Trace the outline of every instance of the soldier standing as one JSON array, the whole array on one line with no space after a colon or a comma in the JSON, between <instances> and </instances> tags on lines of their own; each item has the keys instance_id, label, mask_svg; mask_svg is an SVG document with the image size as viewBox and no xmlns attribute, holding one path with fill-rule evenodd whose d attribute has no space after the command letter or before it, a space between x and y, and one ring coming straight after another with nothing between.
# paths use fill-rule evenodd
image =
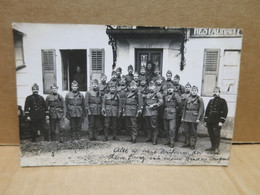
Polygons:
<instances>
[{"instance_id":1,"label":"soldier standing","mask_svg":"<svg viewBox=\"0 0 260 195\"><path fill-rule=\"evenodd\" d=\"M119 138L117 138L117 120L118 118L121 114L122 107L121 100L119 96L116 92L116 85L115 87L114 83L110 83L109 88L110 88L110 92L104 95L102 102L102 113L105 117L104 139L103 141L108 141L109 130L112 129L113 139L114 140L119 141Z\"/></svg>"},{"instance_id":2,"label":"soldier standing","mask_svg":"<svg viewBox=\"0 0 260 195\"><path fill-rule=\"evenodd\" d=\"M78 91L78 85L77 81L74 80L71 84L71 86L72 90L66 94L65 100L66 112L66 116L70 121L72 137L74 139L80 139L80 136L82 127L82 123L85 117L85 110L84 95Z\"/></svg>"},{"instance_id":3,"label":"soldier standing","mask_svg":"<svg viewBox=\"0 0 260 195\"><path fill-rule=\"evenodd\" d=\"M59 140L62 144L64 140L64 130L60 127L61 121L62 120L65 118L65 103L64 99L61 95L57 93L58 88L56 84L52 84L51 86L52 94L51 94L46 97L46 102L48 110L49 108L50 122L50 130L52 131L47 134L51 137L51 141L55 141Z\"/></svg>"},{"instance_id":4,"label":"soldier standing","mask_svg":"<svg viewBox=\"0 0 260 195\"><path fill-rule=\"evenodd\" d=\"M148 90L146 78L144 76L140 81L140 86L138 88L138 94L139 92L142 96L143 101L144 101L144 97L148 94ZM137 121L138 131L142 129L145 129L145 120L144 116L138 116ZM143 106L142 113L144 113L144 108Z\"/></svg>"},{"instance_id":5,"label":"soldier standing","mask_svg":"<svg viewBox=\"0 0 260 195\"><path fill-rule=\"evenodd\" d=\"M136 83L138 88L139 84L140 86L139 80L139 76L138 72L135 72L133 78L133 79Z\"/></svg>"},{"instance_id":6,"label":"soldier standing","mask_svg":"<svg viewBox=\"0 0 260 195\"><path fill-rule=\"evenodd\" d=\"M48 120L48 111L46 103L43 97L39 95L38 94L39 90L39 86L35 83L32 87L32 95L28 96L25 101L25 116L27 121L30 121L31 131L31 136L32 142L35 142L36 140L38 130L39 131L44 134L44 137L45 141L48 141L48 137L46 132L44 128L46 120Z\"/></svg>"},{"instance_id":7,"label":"soldier standing","mask_svg":"<svg viewBox=\"0 0 260 195\"><path fill-rule=\"evenodd\" d=\"M177 93L181 98L181 95L185 93L185 89L184 86L183 86L179 84L180 78L180 76L179 75L175 75L174 80L173 78L174 92ZM180 111L178 111L176 119L176 128L175 137L175 141L179 141L178 140L179 129L181 125L182 112Z\"/></svg>"},{"instance_id":8,"label":"soldier standing","mask_svg":"<svg viewBox=\"0 0 260 195\"><path fill-rule=\"evenodd\" d=\"M120 68L119 66L116 70L117 80L120 86L120 84L122 72L121 66Z\"/></svg>"},{"instance_id":9,"label":"soldier standing","mask_svg":"<svg viewBox=\"0 0 260 195\"><path fill-rule=\"evenodd\" d=\"M130 86L130 90L127 94L126 96L123 114L126 118L126 125L128 130L131 134L131 139L132 143L135 143L136 141L138 127L137 126L137 117L140 116L141 116L142 112L143 98L141 93L138 93L137 86L135 82L136 81L131 81Z\"/></svg>"},{"instance_id":10,"label":"soldier standing","mask_svg":"<svg viewBox=\"0 0 260 195\"><path fill-rule=\"evenodd\" d=\"M128 92L128 88L126 84L125 76L122 76L121 80L120 85L117 89L117 93L119 96L121 100L122 106L122 107L121 114L122 112L124 108L124 104L127 92ZM124 116L123 118L122 114L119 116L118 121L118 133L124 126Z\"/></svg>"},{"instance_id":11,"label":"soldier standing","mask_svg":"<svg viewBox=\"0 0 260 195\"><path fill-rule=\"evenodd\" d=\"M209 133L211 143L211 147L205 150L208 151L214 151L215 154L219 154L220 134L221 129L226 119L228 113L228 109L226 100L220 97L220 89L221 88L217 87L213 90L213 96L214 98L210 100L207 106L204 121Z\"/></svg>"},{"instance_id":12,"label":"soldier standing","mask_svg":"<svg viewBox=\"0 0 260 195\"><path fill-rule=\"evenodd\" d=\"M193 86L191 92L191 94L185 103L183 113L182 120L184 123L185 136L186 142L183 146L184 147L191 147L194 151L197 138L197 127L201 120L202 120L204 112L204 106L203 99L197 95L198 91L198 88L195 86Z\"/></svg>"},{"instance_id":13,"label":"soldier standing","mask_svg":"<svg viewBox=\"0 0 260 195\"><path fill-rule=\"evenodd\" d=\"M169 69L166 73L166 79L164 83L163 82L163 87L164 95L166 96L168 92L167 89L168 89L168 85L173 85L172 74L172 73Z\"/></svg>"},{"instance_id":14,"label":"soldier standing","mask_svg":"<svg viewBox=\"0 0 260 195\"><path fill-rule=\"evenodd\" d=\"M162 79L162 83L163 81L164 83L165 79L164 77L160 75L160 67L159 66L155 66L154 69L154 73L152 79L152 81L156 82L157 79L160 78Z\"/></svg>"},{"instance_id":15,"label":"soldier standing","mask_svg":"<svg viewBox=\"0 0 260 195\"><path fill-rule=\"evenodd\" d=\"M100 118L101 114L101 102L102 98L99 92L98 85L99 87L98 80L96 79L94 79L92 83L92 88L91 90L86 92L85 99L86 112L88 115L88 122L89 140L92 141L96 141L97 139L99 124L101 122Z\"/></svg>"},{"instance_id":16,"label":"soldier standing","mask_svg":"<svg viewBox=\"0 0 260 195\"><path fill-rule=\"evenodd\" d=\"M154 75L154 66L155 66L153 62L149 60L147 63L146 68L146 78L149 85L150 81L152 81L152 79Z\"/></svg>"},{"instance_id":17,"label":"soldier standing","mask_svg":"<svg viewBox=\"0 0 260 195\"><path fill-rule=\"evenodd\" d=\"M127 86L130 86L131 81L132 81L134 76L133 73L133 67L134 66L130 65L128 67L128 73L125 77Z\"/></svg>"},{"instance_id":18,"label":"soldier standing","mask_svg":"<svg viewBox=\"0 0 260 195\"><path fill-rule=\"evenodd\" d=\"M156 91L156 87L153 81L151 81L149 87L149 91L147 95L145 96L144 101L145 106L144 111L144 116L145 116L148 139L147 138L146 142L153 142L153 145L156 145L157 143L158 129L158 119L157 121L158 113L158 107L162 105L163 103L163 99L162 95L158 92ZM153 137L152 135L153 133Z\"/></svg>"},{"instance_id":19,"label":"soldier standing","mask_svg":"<svg viewBox=\"0 0 260 195\"><path fill-rule=\"evenodd\" d=\"M167 91L168 91L167 95L164 99L165 108L164 109L164 127L168 134L169 141L165 144L168 145L170 145L171 149L172 147L173 149L175 140L176 122L176 115L179 105L180 107L181 100L178 94L174 93L174 89L172 84L171 83L168 87Z\"/></svg>"},{"instance_id":20,"label":"soldier standing","mask_svg":"<svg viewBox=\"0 0 260 195\"><path fill-rule=\"evenodd\" d=\"M146 68L143 64L140 69L140 73L138 77L139 81L139 84L141 80L146 80Z\"/></svg>"},{"instance_id":21,"label":"soldier standing","mask_svg":"<svg viewBox=\"0 0 260 195\"><path fill-rule=\"evenodd\" d=\"M108 81L108 86L113 85L117 88L119 85L119 83L117 77L116 71L112 71L111 76L111 78L109 82Z\"/></svg>"}]
</instances>

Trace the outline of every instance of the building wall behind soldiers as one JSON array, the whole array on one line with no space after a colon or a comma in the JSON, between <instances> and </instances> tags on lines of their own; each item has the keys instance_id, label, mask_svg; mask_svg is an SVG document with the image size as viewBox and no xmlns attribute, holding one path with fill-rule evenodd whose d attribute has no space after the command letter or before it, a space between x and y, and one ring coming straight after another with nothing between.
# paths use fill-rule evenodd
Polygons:
<instances>
[{"instance_id":1,"label":"building wall behind soldiers","mask_svg":"<svg viewBox=\"0 0 260 195\"><path fill-rule=\"evenodd\" d=\"M36 82L40 87L39 94L45 97L48 94L43 94L42 60L41 51L43 49L55 49L56 53L56 80L59 87L59 93L64 96L69 91L65 90L62 90L62 65L60 49L82 49L87 50L87 77L88 79L87 84L89 89L90 83L90 49L105 49L105 74L110 75L112 70L112 64L113 60L112 49L108 42L108 37L106 34L106 25L89 25L49 24L39 24L19 23L15 23L14 28L24 33L25 35L23 41L25 63L27 67L18 71L17 74L17 88L18 104L23 107L26 96L31 94L31 86Z\"/></svg>"}]
</instances>

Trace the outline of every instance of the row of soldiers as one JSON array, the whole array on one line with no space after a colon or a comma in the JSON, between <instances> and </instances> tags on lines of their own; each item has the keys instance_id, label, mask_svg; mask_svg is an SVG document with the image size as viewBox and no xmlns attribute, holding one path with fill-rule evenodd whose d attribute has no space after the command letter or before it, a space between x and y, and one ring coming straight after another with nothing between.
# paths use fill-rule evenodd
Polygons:
<instances>
[{"instance_id":1,"label":"row of soldiers","mask_svg":"<svg viewBox=\"0 0 260 195\"><path fill-rule=\"evenodd\" d=\"M132 143L136 143L137 133L140 128L145 128L147 135L147 142L151 142L156 145L160 127L167 133L168 137L166 144L173 148L175 143L178 139L179 130L181 123L183 123L185 138L185 142L183 147L189 147L194 150L197 138L197 126L202 121L204 114L204 104L202 99L198 94L198 88L187 83L185 87L179 84L180 78L177 74L172 81L172 72L168 70L166 74L166 79L160 75L160 69L155 66L151 72L148 63L147 67L142 66L140 70L140 74L134 73L132 65L128 66L128 74L123 77L121 67L112 72L111 79L108 83L107 78L104 74L100 77L101 83L94 79L90 90L86 92L85 97L78 89L78 84L76 80L71 83L71 91L67 93L65 99L57 93L58 87L54 84L51 86L52 94L48 95L45 102L42 96L38 95L39 88L36 84L32 86L33 95L26 97L25 108L25 113L32 126L32 140L36 141L36 133L37 129L42 129L45 117L50 119L50 132L46 137L50 136L51 140L55 140L55 133L62 119L66 117L70 120L72 138L79 139L84 118L88 116L89 125L88 128L90 140L97 140L98 125L104 123L104 137L103 141L108 141L109 132L112 131L113 140L119 140L117 134L124 121L127 129L130 133ZM218 152L220 137L220 130L227 116L227 105L225 100L219 97L220 89L216 87L213 92L214 96L207 107L205 117L212 146L206 150ZM62 143L63 133L59 130L59 138Z\"/></svg>"}]
</instances>

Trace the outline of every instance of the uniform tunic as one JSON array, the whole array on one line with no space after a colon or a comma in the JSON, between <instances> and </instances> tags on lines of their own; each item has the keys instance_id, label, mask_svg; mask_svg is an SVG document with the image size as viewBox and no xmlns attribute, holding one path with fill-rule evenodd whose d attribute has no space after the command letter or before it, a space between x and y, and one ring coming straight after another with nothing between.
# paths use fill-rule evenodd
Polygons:
<instances>
[{"instance_id":1,"label":"uniform tunic","mask_svg":"<svg viewBox=\"0 0 260 195\"><path fill-rule=\"evenodd\" d=\"M109 92L108 85L107 83L102 83L102 81L99 85L99 92L101 96L103 96L107 93Z\"/></svg>"}]
</instances>

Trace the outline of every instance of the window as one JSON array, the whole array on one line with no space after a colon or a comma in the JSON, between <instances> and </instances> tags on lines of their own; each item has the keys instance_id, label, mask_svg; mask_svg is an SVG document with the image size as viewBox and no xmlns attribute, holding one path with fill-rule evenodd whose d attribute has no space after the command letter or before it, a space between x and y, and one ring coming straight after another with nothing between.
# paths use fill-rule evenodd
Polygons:
<instances>
[{"instance_id":1,"label":"window","mask_svg":"<svg viewBox=\"0 0 260 195\"><path fill-rule=\"evenodd\" d=\"M56 57L55 50L53 49L46 49L42 50L42 61L43 79L43 91L46 95L47 94L51 93L50 87L54 82L56 85Z\"/></svg>"},{"instance_id":2,"label":"window","mask_svg":"<svg viewBox=\"0 0 260 195\"><path fill-rule=\"evenodd\" d=\"M87 50L80 49L76 49L70 50L66 49L68 50L60 50L61 54L62 68L62 89L65 90L70 90L71 83L75 80L78 82L80 91L86 91L87 89L87 62L86 58Z\"/></svg>"},{"instance_id":3,"label":"window","mask_svg":"<svg viewBox=\"0 0 260 195\"><path fill-rule=\"evenodd\" d=\"M205 49L204 54L204 62L203 71L202 90L202 95L205 96L211 96L214 88L217 84L218 74L219 61L220 55L220 50L218 49Z\"/></svg>"},{"instance_id":4,"label":"window","mask_svg":"<svg viewBox=\"0 0 260 195\"><path fill-rule=\"evenodd\" d=\"M15 56L16 70L19 70L25 67L26 67L25 64L24 59L23 42L23 38L24 34L16 30L13 30L14 42Z\"/></svg>"},{"instance_id":5,"label":"window","mask_svg":"<svg viewBox=\"0 0 260 195\"><path fill-rule=\"evenodd\" d=\"M91 49L90 52L90 57L91 69L90 80L92 80L97 79L100 83L100 77L103 72L104 74L104 49Z\"/></svg>"}]
</instances>

